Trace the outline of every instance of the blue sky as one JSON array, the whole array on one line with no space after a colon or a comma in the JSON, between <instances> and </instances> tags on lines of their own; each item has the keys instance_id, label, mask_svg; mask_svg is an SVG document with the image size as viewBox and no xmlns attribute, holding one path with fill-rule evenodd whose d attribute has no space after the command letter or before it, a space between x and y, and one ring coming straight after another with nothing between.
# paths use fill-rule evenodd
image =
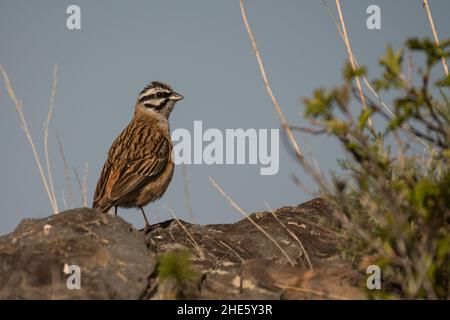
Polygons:
<instances>
[{"instance_id":1,"label":"blue sky","mask_svg":"<svg viewBox=\"0 0 450 320\"><path fill-rule=\"evenodd\" d=\"M176 107L171 117L171 129L182 128L193 130L194 120L202 120L204 128L246 128L266 129L279 128L278 118L264 89L253 52L241 18L238 1L50 1L0 0L0 63L8 73L18 97L22 100L29 126L41 155L43 148L42 124L46 117L54 64L58 65L58 84L49 142L56 194L61 208L63 191L67 194L62 161L59 154L56 133L61 139L70 167L75 167L82 176L87 161L89 204L108 149L115 138L131 119L137 94L152 80L167 82L185 97ZM275 94L291 123L303 125L301 97L308 96L318 87L330 87L340 83L342 66L346 58L346 49L321 1L245 1L249 20L254 32ZM197 223L218 223L235 221L241 217L211 185L207 177L212 176L248 212L265 210L264 201L274 208L287 205L295 205L312 198L294 184L292 178L293 173L313 190L317 188L291 157L281 141L280 146L280 171L274 176L262 176L257 165L186 165L192 205ZM0 234L12 231L22 218L45 217L52 212L28 144L19 124L17 114L2 83L0 89L0 198ZM360 64L368 66L370 78L378 76L377 57L383 53L388 42L398 49L406 38L430 36L431 30L420 1L343 0L342 5L353 50ZM147 207L148 217L154 222L171 218L161 205L172 207L179 218L190 220L185 204L184 183L181 167L177 166L172 184L163 199ZM299 135L298 140L306 151L312 151L323 171L336 170L336 158L342 155L339 145L331 138ZM450 23L447 16L450 11L450 1L432 0L430 4L441 39L450 38ZM73 3L81 7L81 30L67 30L65 9ZM381 30L368 30L366 26L366 9L371 3L381 7ZM144 223L137 210L122 210L118 214L138 228ZM81 205L79 193L75 185L77 207ZM334 1L328 1L330 6L334 11Z\"/></svg>"}]
</instances>

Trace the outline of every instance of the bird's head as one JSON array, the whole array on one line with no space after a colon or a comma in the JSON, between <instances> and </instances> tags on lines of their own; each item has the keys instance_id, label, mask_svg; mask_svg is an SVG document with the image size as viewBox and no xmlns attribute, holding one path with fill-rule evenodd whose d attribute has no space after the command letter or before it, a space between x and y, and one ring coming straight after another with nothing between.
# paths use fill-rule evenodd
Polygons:
<instances>
[{"instance_id":1,"label":"bird's head","mask_svg":"<svg viewBox=\"0 0 450 320\"><path fill-rule=\"evenodd\" d=\"M184 97L180 94L176 93L171 87L161 82L153 81L141 91L138 97L136 108L136 112L141 111L152 111L164 115L168 119L173 108L175 103Z\"/></svg>"}]
</instances>

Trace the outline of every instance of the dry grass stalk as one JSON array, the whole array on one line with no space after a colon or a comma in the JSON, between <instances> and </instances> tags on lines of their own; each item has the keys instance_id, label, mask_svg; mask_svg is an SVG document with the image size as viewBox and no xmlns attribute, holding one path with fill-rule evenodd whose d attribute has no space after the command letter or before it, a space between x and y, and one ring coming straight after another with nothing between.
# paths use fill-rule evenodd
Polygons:
<instances>
[{"instance_id":1,"label":"dry grass stalk","mask_svg":"<svg viewBox=\"0 0 450 320\"><path fill-rule=\"evenodd\" d=\"M395 115L391 110L384 102L374 89L368 80L366 76L362 76L363 81L364 83L370 91L377 99L386 111L387 111L394 119ZM344 42L345 42L344 36L340 23L339 23L329 7L326 1L327 0L322 0L322 2L326 9L328 14L332 19L335 24L339 34ZM352 51L350 51L352 59L352 60L355 64L358 69L359 65Z\"/></svg>"},{"instance_id":2,"label":"dry grass stalk","mask_svg":"<svg viewBox=\"0 0 450 320\"><path fill-rule=\"evenodd\" d=\"M339 15L341 28L345 45L347 50L349 61L354 72L357 68L357 66L355 62L354 56L347 33L346 27L339 0L336 0L336 5L338 12ZM366 103L365 97L363 92L362 89L360 78L358 75L355 79L356 79L356 83L357 87L364 110L368 110ZM374 128L373 123L371 118L369 116L368 122L369 126L373 129Z\"/></svg>"},{"instance_id":3,"label":"dry grass stalk","mask_svg":"<svg viewBox=\"0 0 450 320\"><path fill-rule=\"evenodd\" d=\"M240 6L242 18L247 32L249 36L258 64L259 68L265 88L269 96L278 115L281 124L289 140L300 163L308 173L312 175L321 188L326 191L330 191L329 186L320 171L315 170L305 159L299 145L295 139L291 128L277 100L274 95L268 80L259 50L257 46L255 38L249 24L244 6L242 0L240 0Z\"/></svg>"},{"instance_id":4,"label":"dry grass stalk","mask_svg":"<svg viewBox=\"0 0 450 320\"><path fill-rule=\"evenodd\" d=\"M221 240L219 240L219 243L223 245L224 247L228 249L233 253L240 259L242 263L245 263L245 260L232 248L224 242Z\"/></svg>"},{"instance_id":5,"label":"dry grass stalk","mask_svg":"<svg viewBox=\"0 0 450 320\"><path fill-rule=\"evenodd\" d=\"M79 191L80 191L80 194L82 203L84 202L83 195L83 185L80 177L75 167L72 167L73 170L75 175Z\"/></svg>"},{"instance_id":6,"label":"dry grass stalk","mask_svg":"<svg viewBox=\"0 0 450 320\"><path fill-rule=\"evenodd\" d=\"M83 177L83 179L81 179L76 169L74 167L73 170L76 177L76 178L80 193L81 197L82 204L85 208L86 207L88 206L87 187L88 164L86 161Z\"/></svg>"},{"instance_id":7,"label":"dry grass stalk","mask_svg":"<svg viewBox=\"0 0 450 320\"><path fill-rule=\"evenodd\" d=\"M286 252L277 241L252 219L251 218L243 209L239 207L237 203L226 194L225 192L217 183L212 177L209 177L209 179L215 188L227 199L231 206L237 210L239 212L247 219L273 243L280 251L285 257L291 266L295 265L291 259L287 254Z\"/></svg>"},{"instance_id":8,"label":"dry grass stalk","mask_svg":"<svg viewBox=\"0 0 450 320\"><path fill-rule=\"evenodd\" d=\"M286 133L296 153L299 158L303 158L303 155L299 146L294 137L291 129L273 93L267 77L262 59L253 34L249 25L244 6L242 0L240 0L240 7L243 20L244 24L251 41L253 49L255 53L258 63L260 71L266 91L271 99L277 113L279 117L280 122Z\"/></svg>"},{"instance_id":9,"label":"dry grass stalk","mask_svg":"<svg viewBox=\"0 0 450 320\"><path fill-rule=\"evenodd\" d=\"M182 167L182 171L184 182L184 186L185 204L187 209L190 216L192 222L194 223L196 222L194 214L192 209L191 198L189 188L189 183L187 173L186 166L183 162Z\"/></svg>"},{"instance_id":10,"label":"dry grass stalk","mask_svg":"<svg viewBox=\"0 0 450 320\"><path fill-rule=\"evenodd\" d=\"M68 204L66 198L65 192L63 188L61 191L61 196L64 210L67 210L68 208Z\"/></svg>"},{"instance_id":11,"label":"dry grass stalk","mask_svg":"<svg viewBox=\"0 0 450 320\"><path fill-rule=\"evenodd\" d=\"M56 136L59 148L59 152L62 158L64 167L64 171L66 182L67 189L68 193L68 199L66 202L66 207L71 208L73 208L75 202L75 198L73 186L67 160L65 154L63 146L58 134L56 134Z\"/></svg>"},{"instance_id":12,"label":"dry grass stalk","mask_svg":"<svg viewBox=\"0 0 450 320\"><path fill-rule=\"evenodd\" d=\"M423 0L423 5L425 8L427 12L428 19L431 27L435 43L435 44L438 48L439 52L442 53L442 51L440 47L440 44L438 35L437 31L431 12L429 5L428 0ZM446 77L447 76L449 76L448 66L445 57L441 57L441 60Z\"/></svg>"},{"instance_id":13,"label":"dry grass stalk","mask_svg":"<svg viewBox=\"0 0 450 320\"><path fill-rule=\"evenodd\" d=\"M299 187L299 189L303 191L306 194L312 197L316 195L316 193L312 190L298 178L295 174L291 174L291 176L295 185Z\"/></svg>"},{"instance_id":14,"label":"dry grass stalk","mask_svg":"<svg viewBox=\"0 0 450 320\"><path fill-rule=\"evenodd\" d=\"M87 188L88 170L88 162L86 162L83 176L82 191L82 196L83 206L86 207L88 206L88 201Z\"/></svg>"},{"instance_id":15,"label":"dry grass stalk","mask_svg":"<svg viewBox=\"0 0 450 320\"><path fill-rule=\"evenodd\" d=\"M297 236L297 235L290 230L282 221L278 218L273 209L272 210L266 202L265 201L265 205L270 212L271 212L273 216L276 220L288 233L299 245L301 249L304 254L308 264L310 270L313 271L314 269L312 263L308 254L301 241Z\"/></svg>"},{"instance_id":16,"label":"dry grass stalk","mask_svg":"<svg viewBox=\"0 0 450 320\"><path fill-rule=\"evenodd\" d=\"M381 105L392 118L396 118L396 116L383 100L381 98L370 83L366 76L362 76L363 81L364 83L371 93L378 101ZM345 43L344 35L341 26L327 4L326 0L321 0L326 9L329 15L334 22L337 28L339 34ZM418 141L428 149L430 149L429 144L412 132L409 126L403 125L402 127L407 133ZM359 65L352 51L350 49L351 57L357 68L359 68Z\"/></svg>"},{"instance_id":17,"label":"dry grass stalk","mask_svg":"<svg viewBox=\"0 0 450 320\"><path fill-rule=\"evenodd\" d=\"M26 121L22 103L19 99L18 101L7 74L0 64L0 71L2 75L5 85L7 91L10 98L14 104L18 113L20 120L21 126L24 131L32 150L34 158L38 168L39 173L50 202L54 214L57 214L58 212L57 206L53 197L46 177L31 134Z\"/></svg>"},{"instance_id":18,"label":"dry grass stalk","mask_svg":"<svg viewBox=\"0 0 450 320\"><path fill-rule=\"evenodd\" d=\"M281 289L294 291L306 294L309 294L327 299L334 300L350 300L352 299L344 296L342 296L333 294L329 294L325 292L315 290L311 289L306 289L298 287L287 285L280 284L276 284L274 285Z\"/></svg>"},{"instance_id":19,"label":"dry grass stalk","mask_svg":"<svg viewBox=\"0 0 450 320\"><path fill-rule=\"evenodd\" d=\"M50 123L52 117L55 104L54 103L56 93L57 81L57 74L58 68L56 64L54 67L52 86L50 99L49 104L49 108L46 121L44 123L44 151L46 164L47 168L47 172L50 190L53 201L58 213L59 209L57 203L56 197L54 191L52 174L49 154L48 143L48 134Z\"/></svg>"},{"instance_id":20,"label":"dry grass stalk","mask_svg":"<svg viewBox=\"0 0 450 320\"><path fill-rule=\"evenodd\" d=\"M188 236L189 238L192 242L198 253L201 260L205 260L206 257L203 251L197 243L191 234L187 229L179 220L172 209L166 206L162 205L162 207L166 210L171 213L172 216L185 232Z\"/></svg>"}]
</instances>

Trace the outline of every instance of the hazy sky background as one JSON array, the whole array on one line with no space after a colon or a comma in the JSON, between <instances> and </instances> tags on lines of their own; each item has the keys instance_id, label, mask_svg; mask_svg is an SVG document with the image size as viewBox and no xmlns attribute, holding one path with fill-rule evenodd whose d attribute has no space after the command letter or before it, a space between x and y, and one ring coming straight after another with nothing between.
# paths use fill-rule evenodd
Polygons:
<instances>
[{"instance_id":1,"label":"hazy sky background","mask_svg":"<svg viewBox=\"0 0 450 320\"><path fill-rule=\"evenodd\" d=\"M165 81L186 97L176 107L171 117L171 129L184 128L192 130L194 120L202 120L204 128L279 128L279 123L270 100L264 89L254 55L242 21L238 1L48 1L0 0L0 62L9 75L18 98L23 101L26 117L39 151L43 154L43 135L42 124L46 117L54 64L59 66L56 105L50 131L50 149L55 189L61 209L62 189L67 194L62 161L58 151L56 132L60 136L69 162L82 176L85 164L89 163L88 184L89 205L102 166L111 143L131 119L135 100L140 90L152 80ZM340 83L342 67L347 51L321 1L245 1L249 20L257 40L275 94L291 122L305 125L300 116L304 108L299 98L310 95L316 87L330 87ZM265 200L273 208L301 203L312 197L295 186L291 177L294 173L307 185L314 189L314 185L280 143L280 170L276 176L261 176L257 165L187 165L192 206L198 223L232 222L242 218L210 184L208 176L214 177L230 195L248 212L265 209ZM1 81L0 90L0 234L12 231L22 218L49 216L51 208L38 173L29 144L19 126L18 116ZM380 75L376 57L384 52L387 42L398 48L407 37L432 35L421 1L342 0L341 4L354 52L360 64L368 66L370 78ZM166 205L174 209L179 218L190 220L185 205L183 171L177 166L172 184L161 200L147 207L147 215L154 222L171 218L161 205ZM329 137L308 137L308 144L301 144L313 152L323 170L336 169L336 159L342 149ZM450 0L433 0L429 2L441 39L450 38ZM366 9L371 3L381 6L382 30L371 31L366 28ZM66 30L66 9L71 3L81 6L81 31ZM138 228L144 224L139 211L121 209L118 214ZM75 185L77 207L81 204L78 189ZM334 1L327 1L333 10Z\"/></svg>"}]
</instances>

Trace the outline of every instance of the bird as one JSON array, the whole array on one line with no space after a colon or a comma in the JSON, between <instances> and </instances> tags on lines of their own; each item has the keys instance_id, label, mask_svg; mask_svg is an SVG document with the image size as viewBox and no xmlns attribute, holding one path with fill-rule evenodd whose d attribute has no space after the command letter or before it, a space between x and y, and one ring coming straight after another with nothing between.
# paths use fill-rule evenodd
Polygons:
<instances>
[{"instance_id":1,"label":"bird","mask_svg":"<svg viewBox=\"0 0 450 320\"><path fill-rule=\"evenodd\" d=\"M171 182L174 170L174 164L172 156L172 150L173 146L170 135L170 128L169 117L177 101L184 99L182 95L176 92L167 84L154 80L139 93L134 109L134 114L129 124L112 143L95 189L92 207L104 213L108 213L112 207L116 216L118 207L125 208L139 208L145 220L145 231L149 229L150 225L143 208L148 204L162 197Z\"/></svg>"}]
</instances>

